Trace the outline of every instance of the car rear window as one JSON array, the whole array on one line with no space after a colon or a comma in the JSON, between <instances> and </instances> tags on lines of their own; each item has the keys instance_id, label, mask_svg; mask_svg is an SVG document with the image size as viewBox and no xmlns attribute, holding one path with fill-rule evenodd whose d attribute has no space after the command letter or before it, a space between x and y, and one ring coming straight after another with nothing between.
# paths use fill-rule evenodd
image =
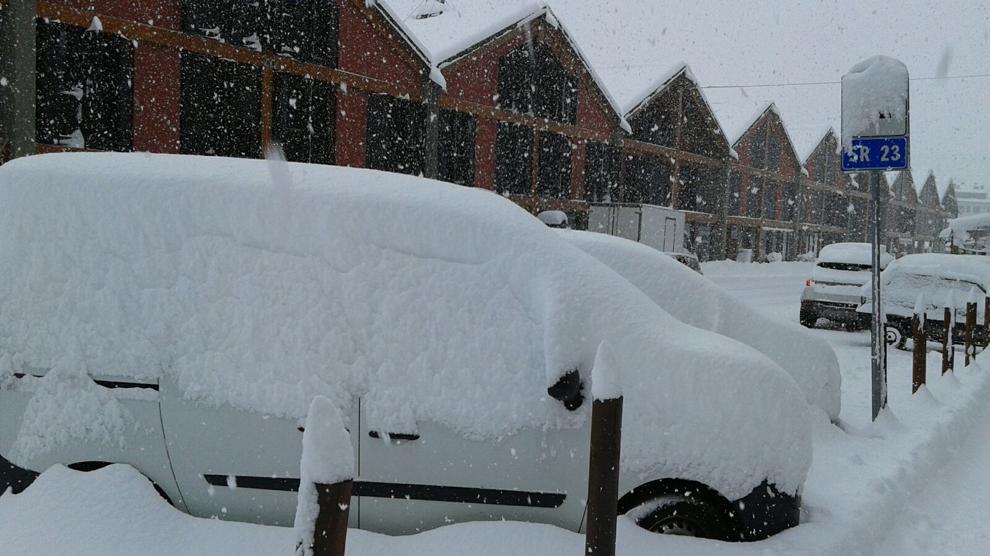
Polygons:
<instances>
[{"instance_id":1,"label":"car rear window","mask_svg":"<svg viewBox=\"0 0 990 556\"><path fill-rule=\"evenodd\" d=\"M868 264L841 263L837 262L828 262L824 261L817 264L818 267L832 270L851 271L867 271L872 269L872 265Z\"/></svg>"}]
</instances>

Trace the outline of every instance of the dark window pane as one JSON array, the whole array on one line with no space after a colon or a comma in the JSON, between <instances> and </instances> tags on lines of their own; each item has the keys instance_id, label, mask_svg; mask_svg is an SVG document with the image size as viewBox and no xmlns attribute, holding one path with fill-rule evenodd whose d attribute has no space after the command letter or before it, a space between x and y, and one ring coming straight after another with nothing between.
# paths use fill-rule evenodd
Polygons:
<instances>
[{"instance_id":1,"label":"dark window pane","mask_svg":"<svg viewBox=\"0 0 990 556\"><path fill-rule=\"evenodd\" d=\"M643 156L630 155L626 158L623 170L623 185L621 202L641 203L666 206L670 205L671 184L670 179L672 173L669 165L658 158Z\"/></svg>"},{"instance_id":2,"label":"dark window pane","mask_svg":"<svg viewBox=\"0 0 990 556\"><path fill-rule=\"evenodd\" d=\"M96 32L88 32L83 29L55 23L39 21L36 28L37 64L36 140L40 143L65 145L82 148L123 151L131 149L133 140L133 46L131 42L118 36Z\"/></svg>"},{"instance_id":3,"label":"dark window pane","mask_svg":"<svg viewBox=\"0 0 990 556\"><path fill-rule=\"evenodd\" d=\"M576 122L578 96L576 84L545 44L537 43L518 48L512 51L499 60L498 91L498 106L503 109L511 110L523 114L528 114L554 121L572 124Z\"/></svg>"},{"instance_id":4,"label":"dark window pane","mask_svg":"<svg viewBox=\"0 0 990 556\"><path fill-rule=\"evenodd\" d=\"M550 133L540 133L540 151L538 192L540 196L547 198L565 199L570 197L571 159L572 145L566 136Z\"/></svg>"},{"instance_id":5,"label":"dark window pane","mask_svg":"<svg viewBox=\"0 0 990 556\"><path fill-rule=\"evenodd\" d=\"M751 143L750 152L750 164L756 168L765 168L766 148L766 134L765 129L759 129L754 135Z\"/></svg>"},{"instance_id":6,"label":"dark window pane","mask_svg":"<svg viewBox=\"0 0 990 556\"><path fill-rule=\"evenodd\" d=\"M439 179L453 183L470 186L474 185L474 168L476 133L476 121L474 116L465 113L441 109L439 117L438 168Z\"/></svg>"},{"instance_id":7,"label":"dark window pane","mask_svg":"<svg viewBox=\"0 0 990 556\"><path fill-rule=\"evenodd\" d=\"M337 66L339 20L336 1L323 0L182 0L183 30L233 45L282 55L305 61L333 67Z\"/></svg>"},{"instance_id":8,"label":"dark window pane","mask_svg":"<svg viewBox=\"0 0 990 556\"><path fill-rule=\"evenodd\" d=\"M770 140L767 146L767 159L765 168L772 171L777 171L779 168L781 153L781 144L776 140Z\"/></svg>"},{"instance_id":9,"label":"dark window pane","mask_svg":"<svg viewBox=\"0 0 990 556\"><path fill-rule=\"evenodd\" d=\"M425 108L422 104L405 99L384 95L373 95L369 97L367 132L368 140L367 163L369 168L415 175L421 175L423 171Z\"/></svg>"},{"instance_id":10,"label":"dark window pane","mask_svg":"<svg viewBox=\"0 0 990 556\"><path fill-rule=\"evenodd\" d=\"M622 154L621 149L609 145L588 142L587 146L585 168L585 199L590 202L609 202L617 198Z\"/></svg>"},{"instance_id":11,"label":"dark window pane","mask_svg":"<svg viewBox=\"0 0 990 556\"><path fill-rule=\"evenodd\" d=\"M273 139L281 143L288 161L307 162L325 164L333 164L335 159L335 93L333 85L326 83L288 74L276 74L274 84L273 117Z\"/></svg>"},{"instance_id":12,"label":"dark window pane","mask_svg":"<svg viewBox=\"0 0 990 556\"><path fill-rule=\"evenodd\" d=\"M763 180L749 175L744 182L748 188L747 193L747 205L746 216L753 218L760 218L762 214L763 192Z\"/></svg>"},{"instance_id":13,"label":"dark window pane","mask_svg":"<svg viewBox=\"0 0 990 556\"><path fill-rule=\"evenodd\" d=\"M740 215L740 203L742 180L741 176L738 172L733 171L730 178L728 206L728 215Z\"/></svg>"},{"instance_id":14,"label":"dark window pane","mask_svg":"<svg viewBox=\"0 0 990 556\"><path fill-rule=\"evenodd\" d=\"M777 195L778 185L772 182L766 181L763 190L763 218L772 219L776 219L777 199Z\"/></svg>"},{"instance_id":15,"label":"dark window pane","mask_svg":"<svg viewBox=\"0 0 990 556\"><path fill-rule=\"evenodd\" d=\"M181 62L180 119L181 153L241 157L259 157L261 149L260 131L261 109L261 71L253 67L223 60L209 58L183 52Z\"/></svg>"},{"instance_id":16,"label":"dark window pane","mask_svg":"<svg viewBox=\"0 0 990 556\"><path fill-rule=\"evenodd\" d=\"M532 193L532 167L533 129L523 125L500 122L497 129L496 144L496 190L500 193L527 195Z\"/></svg>"},{"instance_id":17,"label":"dark window pane","mask_svg":"<svg viewBox=\"0 0 990 556\"><path fill-rule=\"evenodd\" d=\"M788 221L793 221L796 216L797 203L798 199L797 194L797 186L794 184L787 184L784 189L783 208L783 220Z\"/></svg>"}]
</instances>

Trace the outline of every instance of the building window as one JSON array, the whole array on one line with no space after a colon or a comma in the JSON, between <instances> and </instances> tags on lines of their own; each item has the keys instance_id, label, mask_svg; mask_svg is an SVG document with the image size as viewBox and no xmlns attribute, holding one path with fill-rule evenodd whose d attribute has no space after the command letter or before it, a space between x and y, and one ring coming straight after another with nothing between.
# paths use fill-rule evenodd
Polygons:
<instances>
[{"instance_id":1,"label":"building window","mask_svg":"<svg viewBox=\"0 0 990 556\"><path fill-rule=\"evenodd\" d=\"M290 57L302 61L333 67L337 67L338 55L339 16L336 1L320 0L265 0L226 2L214 0L182 0L183 30L233 45Z\"/></svg>"},{"instance_id":2,"label":"building window","mask_svg":"<svg viewBox=\"0 0 990 556\"><path fill-rule=\"evenodd\" d=\"M730 175L729 186L728 213L730 215L740 215L740 201L742 182L742 177L738 172L734 171Z\"/></svg>"},{"instance_id":3,"label":"building window","mask_svg":"<svg viewBox=\"0 0 990 556\"><path fill-rule=\"evenodd\" d=\"M497 192L504 194L527 195L532 194L532 171L533 129L523 125L500 122L497 129L496 142L496 172L495 183Z\"/></svg>"},{"instance_id":4,"label":"building window","mask_svg":"<svg viewBox=\"0 0 990 556\"><path fill-rule=\"evenodd\" d=\"M367 164L369 168L421 176L424 164L424 133L426 110L422 104L406 99L384 95L370 95L368 103L367 132Z\"/></svg>"},{"instance_id":5,"label":"building window","mask_svg":"<svg viewBox=\"0 0 990 556\"><path fill-rule=\"evenodd\" d=\"M498 104L499 108L567 124L576 123L578 97L576 84L545 44L538 43L524 46L512 51L499 60L498 89Z\"/></svg>"},{"instance_id":6,"label":"building window","mask_svg":"<svg viewBox=\"0 0 990 556\"><path fill-rule=\"evenodd\" d=\"M623 170L623 185L621 202L641 203L665 206L670 206L672 168L660 159L646 156L628 155Z\"/></svg>"},{"instance_id":7,"label":"building window","mask_svg":"<svg viewBox=\"0 0 990 556\"><path fill-rule=\"evenodd\" d=\"M588 142L586 149L585 176L585 199L590 202L610 202L615 199L618 192L622 153L621 149L605 144Z\"/></svg>"},{"instance_id":8,"label":"building window","mask_svg":"<svg viewBox=\"0 0 990 556\"><path fill-rule=\"evenodd\" d=\"M764 184L763 193L763 217L767 219L776 219L777 199L777 193L778 185L769 182Z\"/></svg>"},{"instance_id":9,"label":"building window","mask_svg":"<svg viewBox=\"0 0 990 556\"><path fill-rule=\"evenodd\" d=\"M335 90L332 84L293 75L277 73L274 82L273 121L272 135L274 140L281 143L287 160L295 162L306 162L324 164L333 164L335 160Z\"/></svg>"},{"instance_id":10,"label":"building window","mask_svg":"<svg viewBox=\"0 0 990 556\"><path fill-rule=\"evenodd\" d=\"M755 168L764 168L766 160L766 134L765 129L761 129L753 135L750 147L750 165Z\"/></svg>"},{"instance_id":11,"label":"building window","mask_svg":"<svg viewBox=\"0 0 990 556\"><path fill-rule=\"evenodd\" d=\"M261 157L260 123L261 119L261 72L257 68L225 60L209 58L183 51L181 60L180 113L180 152L187 154L213 155L239 157Z\"/></svg>"},{"instance_id":12,"label":"building window","mask_svg":"<svg viewBox=\"0 0 990 556\"><path fill-rule=\"evenodd\" d=\"M565 199L570 197L571 163L571 155L573 147L567 136L551 133L540 133L540 152L538 180L538 194L545 198Z\"/></svg>"},{"instance_id":13,"label":"building window","mask_svg":"<svg viewBox=\"0 0 990 556\"><path fill-rule=\"evenodd\" d=\"M467 186L474 186L474 173L476 134L476 120L474 116L466 113L440 109L439 120L438 165L438 176L440 180Z\"/></svg>"},{"instance_id":14,"label":"building window","mask_svg":"<svg viewBox=\"0 0 990 556\"><path fill-rule=\"evenodd\" d=\"M762 214L762 194L763 188L762 179L756 178L750 176L747 181L748 182L747 201L747 217L754 218L760 218Z\"/></svg>"},{"instance_id":15,"label":"building window","mask_svg":"<svg viewBox=\"0 0 990 556\"><path fill-rule=\"evenodd\" d=\"M783 200L783 220L788 221L792 221L796 219L798 196L798 189L796 184L790 183L785 186Z\"/></svg>"},{"instance_id":16,"label":"building window","mask_svg":"<svg viewBox=\"0 0 990 556\"><path fill-rule=\"evenodd\" d=\"M775 172L779 171L779 168L782 148L780 142L776 140L772 140L768 142L766 152L766 163L765 168L770 171Z\"/></svg>"},{"instance_id":17,"label":"building window","mask_svg":"<svg viewBox=\"0 0 990 556\"><path fill-rule=\"evenodd\" d=\"M121 37L56 23L48 23L39 20L37 24L36 47L37 64L36 83L36 140L40 143L99 150L130 151L133 143L133 93L134 47L130 41Z\"/></svg>"}]
</instances>

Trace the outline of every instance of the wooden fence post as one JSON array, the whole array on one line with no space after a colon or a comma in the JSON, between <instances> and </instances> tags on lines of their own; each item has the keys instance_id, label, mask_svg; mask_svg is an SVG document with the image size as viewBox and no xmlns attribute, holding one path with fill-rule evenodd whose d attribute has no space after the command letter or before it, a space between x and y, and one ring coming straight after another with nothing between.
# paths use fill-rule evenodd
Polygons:
<instances>
[{"instance_id":1,"label":"wooden fence post","mask_svg":"<svg viewBox=\"0 0 990 556\"><path fill-rule=\"evenodd\" d=\"M927 343L924 329L925 325L924 312L921 316L916 313L913 318L913 365L912 394L917 392L920 387L926 383L926 369Z\"/></svg>"},{"instance_id":2,"label":"wooden fence post","mask_svg":"<svg viewBox=\"0 0 990 556\"><path fill-rule=\"evenodd\" d=\"M965 344L965 365L968 366L975 358L975 346L976 340L975 335L975 331L977 316L977 306L975 302L967 302L966 307L965 336L964 340Z\"/></svg>"},{"instance_id":3,"label":"wooden fence post","mask_svg":"<svg viewBox=\"0 0 990 556\"><path fill-rule=\"evenodd\" d=\"M344 556L355 465L353 450L349 433L344 425L339 409L326 397L318 395L314 397L309 409L303 433L303 447L300 465L300 476L294 527L296 535L295 556Z\"/></svg>"},{"instance_id":4,"label":"wooden fence post","mask_svg":"<svg viewBox=\"0 0 990 556\"><path fill-rule=\"evenodd\" d=\"M353 482L348 480L329 485L316 483L316 487L319 510L315 523L312 551L313 556L344 556Z\"/></svg>"},{"instance_id":5,"label":"wooden fence post","mask_svg":"<svg viewBox=\"0 0 990 556\"><path fill-rule=\"evenodd\" d=\"M592 554L596 556L614 556L615 551L620 451L623 397L593 400L591 439L589 465L586 541L586 554Z\"/></svg>"},{"instance_id":6,"label":"wooden fence post","mask_svg":"<svg viewBox=\"0 0 990 556\"><path fill-rule=\"evenodd\" d=\"M942 371L943 375L953 368L953 359L954 349L952 345L952 309L945 307L944 312L943 328Z\"/></svg>"}]
</instances>

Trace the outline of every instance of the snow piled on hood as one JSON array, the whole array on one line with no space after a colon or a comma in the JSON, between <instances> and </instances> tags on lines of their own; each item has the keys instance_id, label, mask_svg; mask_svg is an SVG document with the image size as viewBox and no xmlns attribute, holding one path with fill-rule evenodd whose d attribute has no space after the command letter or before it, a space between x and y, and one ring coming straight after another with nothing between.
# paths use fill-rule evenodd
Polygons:
<instances>
[{"instance_id":1,"label":"snow piled on hood","mask_svg":"<svg viewBox=\"0 0 990 556\"><path fill-rule=\"evenodd\" d=\"M24 157L0 167L0 352L8 353L14 367L48 369L63 360L66 345L81 345L75 370L153 378L168 374L189 400L302 419L314 395L325 395L343 410L359 395L374 429L404 431L422 421L438 422L471 437L498 437L526 428L583 427L591 404L569 413L546 389L568 371L579 370L587 393L598 346L607 339L611 363L622 370L622 391L626 393L622 471L645 479L676 476L706 483L730 498L743 497L766 478L784 492L797 492L810 462L810 423L800 390L773 362L747 346L681 324L618 275L566 242L516 205L490 192L377 171L288 163L292 187L274 184L265 161L149 154L77 153Z\"/></svg>"},{"instance_id":2,"label":"snow piled on hood","mask_svg":"<svg viewBox=\"0 0 990 556\"><path fill-rule=\"evenodd\" d=\"M626 239L590 232L561 231L564 238L607 265L649 296L657 305L686 324L723 335L748 345L763 353L790 374L805 394L808 403L821 408L833 421L839 417L841 400L841 377L837 358L831 347L823 340L809 334L796 325L776 320L753 310L720 287L670 257L644 245Z\"/></svg>"}]
</instances>

